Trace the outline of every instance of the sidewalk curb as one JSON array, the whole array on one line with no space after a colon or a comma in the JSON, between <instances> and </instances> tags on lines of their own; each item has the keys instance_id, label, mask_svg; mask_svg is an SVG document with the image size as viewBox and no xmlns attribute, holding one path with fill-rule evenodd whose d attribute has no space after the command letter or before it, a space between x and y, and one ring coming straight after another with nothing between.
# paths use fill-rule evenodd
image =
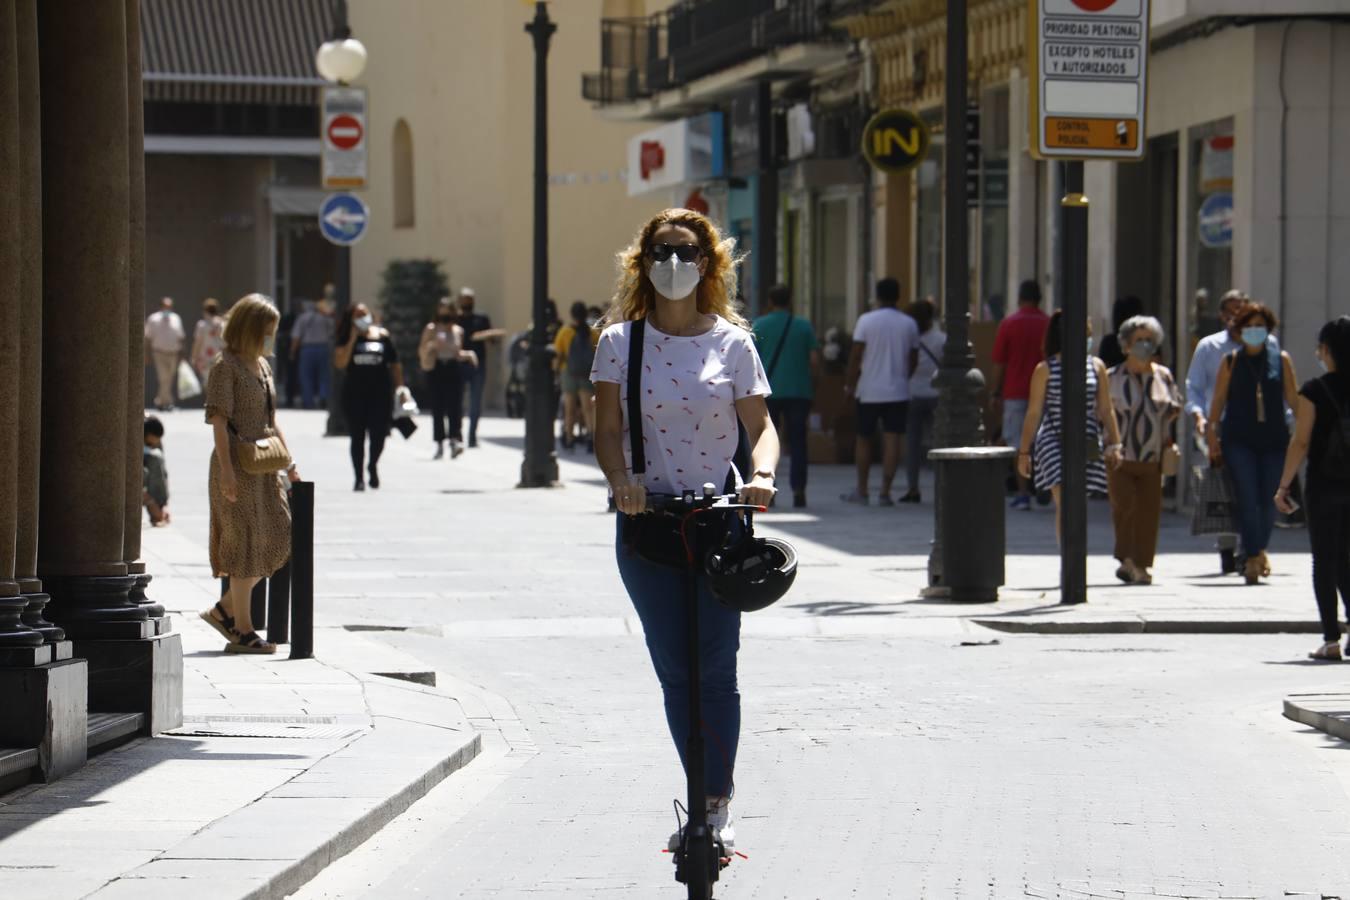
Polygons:
<instances>
[{"instance_id":1,"label":"sidewalk curb","mask_svg":"<svg viewBox=\"0 0 1350 900\"><path fill-rule=\"evenodd\" d=\"M482 739L480 733L475 735L458 750L424 773L417 779L336 834L323 844L292 864L261 887L241 896L240 900L281 900L297 891L332 863L354 850L400 815L453 773L463 768L482 752Z\"/></svg>"},{"instance_id":2,"label":"sidewalk curb","mask_svg":"<svg viewBox=\"0 0 1350 900\"><path fill-rule=\"evenodd\" d=\"M1033 622L1005 619L973 619L975 624L1004 633L1054 635L1136 634L1243 635L1262 634L1321 633L1321 623L1313 621L1264 620L1156 620L1135 619L1092 621L1047 621Z\"/></svg>"},{"instance_id":3,"label":"sidewalk curb","mask_svg":"<svg viewBox=\"0 0 1350 900\"><path fill-rule=\"evenodd\" d=\"M1293 695L1283 701L1283 713L1286 718L1308 726L1350 743L1350 694L1338 692L1321 694L1303 694ZM1314 708L1314 704L1319 705L1325 704L1332 708L1324 710Z\"/></svg>"}]
</instances>

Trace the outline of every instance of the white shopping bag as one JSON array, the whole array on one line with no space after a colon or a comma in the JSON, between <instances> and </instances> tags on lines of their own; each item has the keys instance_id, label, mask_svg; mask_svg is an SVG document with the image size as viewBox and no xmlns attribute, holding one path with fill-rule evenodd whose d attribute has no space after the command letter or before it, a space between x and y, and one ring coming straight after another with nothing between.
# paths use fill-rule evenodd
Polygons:
<instances>
[{"instance_id":1,"label":"white shopping bag","mask_svg":"<svg viewBox=\"0 0 1350 900\"><path fill-rule=\"evenodd\" d=\"M202 395L202 386L195 372L189 363L185 361L180 361L177 372L177 395L180 400L188 400Z\"/></svg>"}]
</instances>

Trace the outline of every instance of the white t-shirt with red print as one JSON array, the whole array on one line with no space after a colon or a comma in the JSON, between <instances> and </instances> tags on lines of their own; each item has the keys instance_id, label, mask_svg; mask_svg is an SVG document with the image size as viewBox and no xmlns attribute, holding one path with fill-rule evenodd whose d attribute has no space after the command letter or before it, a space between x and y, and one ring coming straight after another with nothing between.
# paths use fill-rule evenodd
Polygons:
<instances>
[{"instance_id":1,"label":"white t-shirt with red print","mask_svg":"<svg viewBox=\"0 0 1350 900\"><path fill-rule=\"evenodd\" d=\"M691 337L664 335L648 320L645 329L641 399L643 440L647 453L644 481L649 493L679 494L711 482L721 491L737 447L739 435L735 401L752 396L769 396L770 386L751 334L719 316L710 332ZM623 445L627 469L632 470L628 415L628 360L632 322L624 322L610 326L600 335L590 380L618 384L625 429Z\"/></svg>"}]
</instances>

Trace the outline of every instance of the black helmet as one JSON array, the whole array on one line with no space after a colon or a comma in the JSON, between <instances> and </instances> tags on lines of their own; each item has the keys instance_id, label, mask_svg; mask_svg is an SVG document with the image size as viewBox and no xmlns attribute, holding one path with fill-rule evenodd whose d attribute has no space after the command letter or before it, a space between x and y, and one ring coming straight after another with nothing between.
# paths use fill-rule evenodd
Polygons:
<instances>
[{"instance_id":1,"label":"black helmet","mask_svg":"<svg viewBox=\"0 0 1350 900\"><path fill-rule=\"evenodd\" d=\"M752 612L766 608L784 596L794 582L797 570L797 553L787 542L774 538L757 538L750 534L731 542L707 556L706 570L711 593L724 605L741 612Z\"/></svg>"}]
</instances>

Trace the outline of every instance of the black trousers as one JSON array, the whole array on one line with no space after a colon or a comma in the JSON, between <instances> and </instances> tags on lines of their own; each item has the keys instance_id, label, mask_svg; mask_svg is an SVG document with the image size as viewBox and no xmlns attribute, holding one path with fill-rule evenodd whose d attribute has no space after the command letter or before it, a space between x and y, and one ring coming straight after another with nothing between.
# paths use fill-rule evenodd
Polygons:
<instances>
[{"instance_id":1,"label":"black trousers","mask_svg":"<svg viewBox=\"0 0 1350 900\"><path fill-rule=\"evenodd\" d=\"M434 370L428 373L432 399L433 439L438 445L447 439L462 440L463 381L460 362L438 361Z\"/></svg>"},{"instance_id":2,"label":"black trousers","mask_svg":"<svg viewBox=\"0 0 1350 900\"><path fill-rule=\"evenodd\" d=\"M376 467L381 456L390 430L390 420L385 416L373 416L348 408L347 413L350 438L350 453L355 475L359 481L363 478L363 464L365 460L365 448L368 440L369 446L369 464L372 469Z\"/></svg>"},{"instance_id":3,"label":"black trousers","mask_svg":"<svg viewBox=\"0 0 1350 900\"><path fill-rule=\"evenodd\" d=\"M1337 602L1338 593L1347 610L1347 619L1350 619L1350 498L1338 497L1311 482L1305 494L1308 524L1312 555L1313 585L1326 642L1340 641Z\"/></svg>"},{"instance_id":4,"label":"black trousers","mask_svg":"<svg viewBox=\"0 0 1350 900\"><path fill-rule=\"evenodd\" d=\"M769 398L767 404L774 426L786 432L790 457L790 487L795 493L804 491L807 484L808 462L808 426L812 400L803 398Z\"/></svg>"}]
</instances>

